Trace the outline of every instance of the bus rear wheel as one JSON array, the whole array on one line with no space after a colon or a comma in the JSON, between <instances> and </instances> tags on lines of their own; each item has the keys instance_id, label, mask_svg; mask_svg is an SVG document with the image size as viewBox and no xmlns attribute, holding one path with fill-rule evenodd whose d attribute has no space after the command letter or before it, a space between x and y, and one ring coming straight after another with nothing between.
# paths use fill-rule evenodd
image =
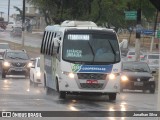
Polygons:
<instances>
[{"instance_id":1,"label":"bus rear wheel","mask_svg":"<svg viewBox=\"0 0 160 120\"><path fill-rule=\"evenodd\" d=\"M109 100L112 101L116 100L116 93L110 93L109 96Z\"/></svg>"},{"instance_id":2,"label":"bus rear wheel","mask_svg":"<svg viewBox=\"0 0 160 120\"><path fill-rule=\"evenodd\" d=\"M66 98L66 92L64 92L60 91L59 94L59 98L64 99Z\"/></svg>"}]
</instances>

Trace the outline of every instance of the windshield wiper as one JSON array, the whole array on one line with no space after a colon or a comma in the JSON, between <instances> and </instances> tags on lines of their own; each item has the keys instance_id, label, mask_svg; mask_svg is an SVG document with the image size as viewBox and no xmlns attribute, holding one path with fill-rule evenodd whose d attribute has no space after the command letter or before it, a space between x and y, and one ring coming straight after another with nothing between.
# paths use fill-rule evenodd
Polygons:
<instances>
[{"instance_id":1,"label":"windshield wiper","mask_svg":"<svg viewBox=\"0 0 160 120\"><path fill-rule=\"evenodd\" d=\"M25 60L27 60L27 59L19 57L15 57L17 58Z\"/></svg>"},{"instance_id":2,"label":"windshield wiper","mask_svg":"<svg viewBox=\"0 0 160 120\"><path fill-rule=\"evenodd\" d=\"M125 68L127 69L122 69L128 71L134 71L130 69Z\"/></svg>"},{"instance_id":3,"label":"windshield wiper","mask_svg":"<svg viewBox=\"0 0 160 120\"><path fill-rule=\"evenodd\" d=\"M93 63L95 58L95 54L93 49L89 41L88 42L89 46L92 52L93 56L92 65Z\"/></svg>"},{"instance_id":4,"label":"windshield wiper","mask_svg":"<svg viewBox=\"0 0 160 120\"><path fill-rule=\"evenodd\" d=\"M16 58L25 60L28 60L20 57L17 57L7 56L12 59L18 59Z\"/></svg>"},{"instance_id":5,"label":"windshield wiper","mask_svg":"<svg viewBox=\"0 0 160 120\"><path fill-rule=\"evenodd\" d=\"M139 72L149 72L147 70L141 69L134 69L137 70Z\"/></svg>"},{"instance_id":6,"label":"windshield wiper","mask_svg":"<svg viewBox=\"0 0 160 120\"><path fill-rule=\"evenodd\" d=\"M6 56L12 59L16 59L16 57L8 56Z\"/></svg>"},{"instance_id":7,"label":"windshield wiper","mask_svg":"<svg viewBox=\"0 0 160 120\"><path fill-rule=\"evenodd\" d=\"M116 53L109 39L108 41L109 43L113 52L115 56L114 57L114 62L116 62Z\"/></svg>"}]
</instances>

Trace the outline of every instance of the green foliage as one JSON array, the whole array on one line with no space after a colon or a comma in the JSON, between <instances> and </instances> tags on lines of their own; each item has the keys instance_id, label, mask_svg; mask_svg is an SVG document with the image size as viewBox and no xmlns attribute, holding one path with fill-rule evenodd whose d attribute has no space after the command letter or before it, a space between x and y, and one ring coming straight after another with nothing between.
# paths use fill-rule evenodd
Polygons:
<instances>
[{"instance_id":1,"label":"green foliage","mask_svg":"<svg viewBox=\"0 0 160 120\"><path fill-rule=\"evenodd\" d=\"M96 22L99 25L109 26L112 25L119 28L120 27L125 27L133 25L135 25L136 21L126 21L124 11L129 10L136 10L141 7L142 8L143 18L147 20L148 21L153 20L154 16L155 9L151 3L147 0L27 0L29 3L35 5L40 11L44 16L47 24L54 24L62 22L64 20L88 20Z\"/></svg>"}]
</instances>

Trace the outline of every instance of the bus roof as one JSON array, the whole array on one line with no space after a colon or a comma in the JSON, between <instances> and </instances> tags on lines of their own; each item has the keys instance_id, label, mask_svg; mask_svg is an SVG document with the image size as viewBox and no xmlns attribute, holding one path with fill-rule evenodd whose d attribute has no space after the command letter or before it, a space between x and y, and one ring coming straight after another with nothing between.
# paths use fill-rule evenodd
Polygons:
<instances>
[{"instance_id":1,"label":"bus roof","mask_svg":"<svg viewBox=\"0 0 160 120\"><path fill-rule=\"evenodd\" d=\"M113 31L115 30L106 28L98 27L94 22L90 21L72 21L66 20L68 21L64 21L61 25L55 24L57 25L50 25L45 28L46 31L56 31L54 30L59 31L63 31L73 29L85 29L88 30L86 29L95 30L102 30L111 32L115 32Z\"/></svg>"}]
</instances>

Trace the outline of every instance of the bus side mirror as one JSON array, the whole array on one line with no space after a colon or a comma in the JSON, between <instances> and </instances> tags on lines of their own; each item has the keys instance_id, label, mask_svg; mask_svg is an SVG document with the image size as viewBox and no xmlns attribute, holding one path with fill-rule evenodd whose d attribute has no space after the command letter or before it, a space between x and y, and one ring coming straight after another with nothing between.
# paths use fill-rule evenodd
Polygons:
<instances>
[{"instance_id":1,"label":"bus side mirror","mask_svg":"<svg viewBox=\"0 0 160 120\"><path fill-rule=\"evenodd\" d=\"M119 44L121 49L127 49L128 45L128 40L127 39L123 39L123 41Z\"/></svg>"}]
</instances>

